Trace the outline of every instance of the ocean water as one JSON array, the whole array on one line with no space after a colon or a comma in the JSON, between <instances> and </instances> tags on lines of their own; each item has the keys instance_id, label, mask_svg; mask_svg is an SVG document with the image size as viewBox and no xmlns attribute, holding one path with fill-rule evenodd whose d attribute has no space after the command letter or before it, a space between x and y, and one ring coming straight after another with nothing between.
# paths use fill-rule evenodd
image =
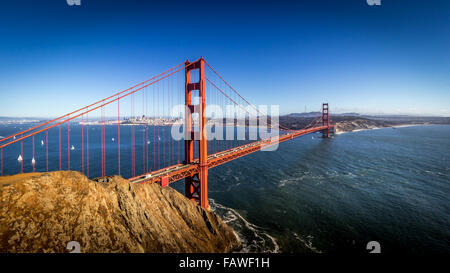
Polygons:
<instances>
[{"instance_id":1,"label":"ocean water","mask_svg":"<svg viewBox=\"0 0 450 273\"><path fill-rule=\"evenodd\" d=\"M379 241L382 253L450 253L450 203L448 198L450 191L450 126L433 125L371 130L340 134L332 139L321 139L318 134L304 136L280 144L277 151L255 153L209 170L209 195L212 208L232 227L243 242L242 252L280 252L365 253L368 241ZM112 138L117 142L116 127L106 125L106 174L117 173L117 147ZM71 151L71 169L81 170L81 127L72 124L70 144L76 148ZM18 143L4 150L4 174L12 174L21 170L16 157L21 151ZM121 130L122 145L121 162L122 176L131 177L130 162L129 128ZM59 141L57 128L49 132L49 153L51 170L58 170ZM91 141L90 146L90 177L100 176L100 142ZM41 140L45 140L45 133L35 137L36 171L45 171L45 145L41 145ZM139 137L136 143L136 173L140 172L147 167L140 159L144 158L143 139ZM67 170L67 127L62 126L62 168ZM31 171L31 140L24 142L24 171ZM23 129L30 125L0 125L0 136L5 136ZM181 155L166 152L165 163L174 163L181 159ZM100 127L93 126L89 128L90 139L98 139ZM152 159L158 155L149 148L149 169L158 168ZM170 184L182 193L184 189L183 181ZM169 128L160 127L159 135L169 134ZM142 136L142 127L136 126L136 136ZM149 132L150 148L156 136ZM164 149L160 146L160 155Z\"/></svg>"},{"instance_id":2,"label":"ocean water","mask_svg":"<svg viewBox=\"0 0 450 273\"><path fill-rule=\"evenodd\" d=\"M244 242L244 251L259 252L278 252L367 253L366 246L369 241L379 241L382 253L450 253L450 126L433 125L371 130L340 134L332 139L323 139L315 135L304 136L281 144L276 152L258 152L210 170L209 175L209 195L214 201L212 206L237 232Z\"/></svg>"}]
</instances>

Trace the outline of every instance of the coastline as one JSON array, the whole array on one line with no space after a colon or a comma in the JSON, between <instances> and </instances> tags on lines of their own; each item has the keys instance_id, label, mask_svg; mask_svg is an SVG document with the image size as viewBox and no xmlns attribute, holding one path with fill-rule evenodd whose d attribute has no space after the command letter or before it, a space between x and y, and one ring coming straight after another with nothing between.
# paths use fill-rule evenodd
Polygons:
<instances>
[{"instance_id":1,"label":"coastline","mask_svg":"<svg viewBox=\"0 0 450 273\"><path fill-rule=\"evenodd\" d=\"M339 135L345 133L349 133L363 131L380 129L387 128L398 128L409 127L418 126L422 126L431 125L429 124L424 123L422 124L401 124L389 126L374 127L366 128L359 128L351 130L339 130L335 132L335 135Z\"/></svg>"}]
</instances>

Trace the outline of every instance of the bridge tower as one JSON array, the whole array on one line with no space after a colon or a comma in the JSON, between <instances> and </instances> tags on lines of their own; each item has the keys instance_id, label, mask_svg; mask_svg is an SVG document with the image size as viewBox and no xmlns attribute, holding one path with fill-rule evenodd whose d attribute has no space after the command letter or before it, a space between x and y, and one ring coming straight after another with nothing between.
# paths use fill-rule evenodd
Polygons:
<instances>
[{"instance_id":1,"label":"bridge tower","mask_svg":"<svg viewBox=\"0 0 450 273\"><path fill-rule=\"evenodd\" d=\"M327 129L324 129L322 132L322 137L325 138L329 138L330 136L330 129L329 114L329 110L328 103L323 103L322 112L322 126L327 126Z\"/></svg>"},{"instance_id":2,"label":"bridge tower","mask_svg":"<svg viewBox=\"0 0 450 273\"><path fill-rule=\"evenodd\" d=\"M205 62L203 58L193 63L186 61L185 76L185 161L186 164L192 164L194 160L194 141L198 141L198 145L199 162L198 160L199 173L186 178L185 179L185 193L186 197L198 203L202 208L209 209L208 196L208 189L207 185L208 181L207 144L205 91L205 66ZM198 131L194 131L193 122L193 114L198 113L199 125ZM191 82L191 70L198 70L199 77L198 82ZM198 91L199 103L195 105L192 104L192 95L193 91Z\"/></svg>"}]
</instances>

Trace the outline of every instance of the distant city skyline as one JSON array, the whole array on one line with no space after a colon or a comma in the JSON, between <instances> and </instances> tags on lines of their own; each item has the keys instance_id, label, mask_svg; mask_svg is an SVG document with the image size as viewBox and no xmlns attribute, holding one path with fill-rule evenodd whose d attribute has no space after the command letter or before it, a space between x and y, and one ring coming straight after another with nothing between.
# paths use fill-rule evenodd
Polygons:
<instances>
[{"instance_id":1,"label":"distant city skyline","mask_svg":"<svg viewBox=\"0 0 450 273\"><path fill-rule=\"evenodd\" d=\"M247 100L256 105L280 104L280 115L300 112L319 111L322 102L329 102L332 113L356 112L363 114L394 114L450 116L450 1L382 1L380 6L369 6L366 0L332 1L174 1L170 2L83 0L80 6L70 6L64 1L42 1L20 0L3 2L0 14L0 116L45 118L59 116L125 89L188 59L193 60L203 55Z\"/></svg>"}]
</instances>

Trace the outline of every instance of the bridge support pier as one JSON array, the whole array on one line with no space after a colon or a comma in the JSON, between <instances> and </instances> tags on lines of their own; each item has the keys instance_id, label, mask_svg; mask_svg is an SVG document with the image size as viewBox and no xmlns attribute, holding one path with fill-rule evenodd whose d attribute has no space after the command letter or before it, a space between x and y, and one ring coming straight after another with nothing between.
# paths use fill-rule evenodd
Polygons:
<instances>
[{"instance_id":1,"label":"bridge support pier","mask_svg":"<svg viewBox=\"0 0 450 273\"><path fill-rule=\"evenodd\" d=\"M209 209L208 194L208 174L207 151L206 111L205 92L204 59L201 58L193 64L186 60L185 77L185 160L186 164L192 164L194 161L194 141L198 141L198 153L199 157L198 162L199 173L185 179L185 196L190 199L197 202L202 208ZM195 69L199 71L199 82L191 82L191 70ZM199 126L198 131L193 131L193 114L198 113L198 122ZM192 92L198 89L199 104L193 105L192 102Z\"/></svg>"}]
</instances>

